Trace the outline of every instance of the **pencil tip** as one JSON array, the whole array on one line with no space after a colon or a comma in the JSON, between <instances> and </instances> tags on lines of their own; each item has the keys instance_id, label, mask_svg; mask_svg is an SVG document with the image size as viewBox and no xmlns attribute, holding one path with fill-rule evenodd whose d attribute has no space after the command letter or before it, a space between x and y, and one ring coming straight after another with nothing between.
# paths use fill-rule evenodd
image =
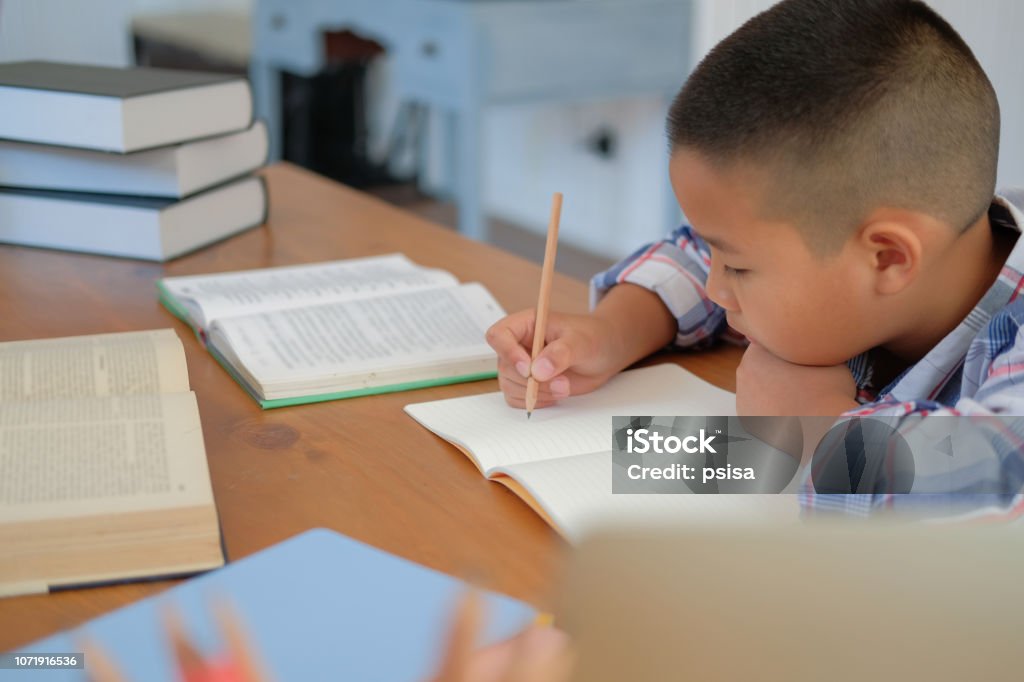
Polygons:
<instances>
[{"instance_id":1,"label":"pencil tip","mask_svg":"<svg viewBox=\"0 0 1024 682\"><path fill-rule=\"evenodd\" d=\"M532 412L528 411L527 411L526 415L528 420L531 418Z\"/></svg>"}]
</instances>

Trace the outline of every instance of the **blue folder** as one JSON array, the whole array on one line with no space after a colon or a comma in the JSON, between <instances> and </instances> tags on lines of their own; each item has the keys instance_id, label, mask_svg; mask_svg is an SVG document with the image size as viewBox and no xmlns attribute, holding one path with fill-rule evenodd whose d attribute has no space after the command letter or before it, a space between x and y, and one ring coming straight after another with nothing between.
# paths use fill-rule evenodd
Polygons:
<instances>
[{"instance_id":1,"label":"blue folder","mask_svg":"<svg viewBox=\"0 0 1024 682\"><path fill-rule=\"evenodd\" d=\"M275 682L421 681L435 670L463 582L324 529L314 529L158 595L109 613L70 631L17 648L17 652L60 653L77 651L76 638L85 634L105 648L131 682L176 682L176 672L161 624L162 606L171 601L180 613L193 640L202 652L210 654L223 651L210 606L218 597L226 597L241 618L251 642ZM494 641L509 636L532 622L536 612L526 604L495 594L485 595L487 622L484 641ZM0 680L87 680L84 671L0 670Z\"/></svg>"}]
</instances>

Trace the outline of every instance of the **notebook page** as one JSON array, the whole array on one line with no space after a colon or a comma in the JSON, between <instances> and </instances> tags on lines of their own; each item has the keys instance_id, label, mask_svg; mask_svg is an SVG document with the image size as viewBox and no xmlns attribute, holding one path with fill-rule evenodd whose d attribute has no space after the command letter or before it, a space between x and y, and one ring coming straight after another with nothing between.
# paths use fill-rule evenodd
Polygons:
<instances>
[{"instance_id":1,"label":"notebook page","mask_svg":"<svg viewBox=\"0 0 1024 682\"><path fill-rule=\"evenodd\" d=\"M315 385L319 382L330 383L349 375L435 364L453 358L494 358L493 352L483 339L486 329L506 313L480 284L467 284L451 288L415 291L369 299L362 299L218 320L212 327L211 336L218 350L226 343L247 374L261 385Z\"/></svg>"},{"instance_id":2,"label":"notebook page","mask_svg":"<svg viewBox=\"0 0 1024 682\"><path fill-rule=\"evenodd\" d=\"M634 525L717 524L779 523L794 522L798 519L798 503L796 495L781 494L612 494L612 452L607 451L547 460L520 463L496 468L493 473L509 475L527 489L556 525L557 529L572 543L578 543L582 536L595 529L612 525Z\"/></svg>"},{"instance_id":3,"label":"notebook page","mask_svg":"<svg viewBox=\"0 0 1024 682\"><path fill-rule=\"evenodd\" d=\"M204 329L214 320L226 316L250 314L285 308L376 296L400 291L457 285L457 279L450 273L417 265L401 254L388 255L303 265L194 276L173 277L162 279L162 286L186 307L196 323Z\"/></svg>"},{"instance_id":4,"label":"notebook page","mask_svg":"<svg viewBox=\"0 0 1024 682\"><path fill-rule=\"evenodd\" d=\"M19 341L0 343L0 402L47 400L74 397L184 392L189 390L187 370L182 344L172 329Z\"/></svg>"},{"instance_id":5,"label":"notebook page","mask_svg":"<svg viewBox=\"0 0 1024 682\"><path fill-rule=\"evenodd\" d=\"M486 475L499 466L611 450L611 416L619 415L736 415L735 396L706 382L675 364L663 364L624 372L593 393L571 397L557 405L536 410L528 422L524 410L508 406L500 392L410 405L404 409L415 420L439 436L460 446L474 457Z\"/></svg>"}]
</instances>

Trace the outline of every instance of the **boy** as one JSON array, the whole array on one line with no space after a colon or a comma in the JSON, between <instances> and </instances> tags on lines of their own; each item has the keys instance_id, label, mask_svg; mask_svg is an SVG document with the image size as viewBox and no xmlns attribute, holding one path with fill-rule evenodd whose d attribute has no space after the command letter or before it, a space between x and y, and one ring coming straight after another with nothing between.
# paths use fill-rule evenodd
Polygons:
<instances>
[{"instance_id":1,"label":"boy","mask_svg":"<svg viewBox=\"0 0 1024 682\"><path fill-rule=\"evenodd\" d=\"M961 37L925 4L910 0L787 0L758 15L714 48L689 78L669 110L667 129L671 147L670 176L679 203L690 222L662 241L645 247L592 280L592 313L583 316L551 315L543 354L530 366L533 310L512 314L489 329L488 340L499 355L499 381L509 405L522 406L527 375L543 383L538 406L594 389L637 360L669 344L694 349L724 338L749 342L736 374L738 414L881 416L900 426L924 415L1024 415L1024 340L1019 333L1024 314L1024 247L1016 245L1024 215L1004 198L994 196L1000 114L992 86ZM1000 506L1017 506L1024 476L1019 447L997 449L989 436L986 447L955 459L956 476L917 477L914 492L1000 492ZM891 496L819 498L810 492L811 505L827 501L858 510L893 501ZM916 452L920 473L929 468Z\"/></svg>"}]
</instances>

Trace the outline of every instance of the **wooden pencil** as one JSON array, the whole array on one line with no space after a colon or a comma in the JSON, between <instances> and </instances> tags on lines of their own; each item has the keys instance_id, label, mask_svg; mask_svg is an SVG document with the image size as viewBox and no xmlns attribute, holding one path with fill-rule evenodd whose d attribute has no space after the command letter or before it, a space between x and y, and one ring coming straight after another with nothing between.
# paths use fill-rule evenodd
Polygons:
<instances>
[{"instance_id":1,"label":"wooden pencil","mask_svg":"<svg viewBox=\"0 0 1024 682\"><path fill-rule=\"evenodd\" d=\"M556 258L558 234L563 195L559 193L554 193L547 235L538 301L535 320L535 328L532 349L532 361L536 361L544 346L554 268ZM539 383L533 378L531 369L531 374L527 381L525 404L528 419L531 415L537 403Z\"/></svg>"}]
</instances>

